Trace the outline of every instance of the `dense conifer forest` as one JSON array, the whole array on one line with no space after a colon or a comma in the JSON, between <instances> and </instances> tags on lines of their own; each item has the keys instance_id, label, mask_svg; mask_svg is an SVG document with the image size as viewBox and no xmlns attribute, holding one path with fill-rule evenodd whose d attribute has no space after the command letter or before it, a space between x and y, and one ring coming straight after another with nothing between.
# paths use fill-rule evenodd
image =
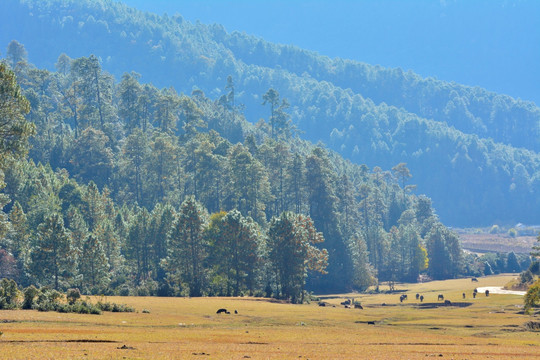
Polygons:
<instances>
[{"instance_id":1,"label":"dense conifer forest","mask_svg":"<svg viewBox=\"0 0 540 360\"><path fill-rule=\"evenodd\" d=\"M269 121L252 126L236 108L234 79L230 77L223 85L227 97L211 100L199 89L188 96L140 82L137 73L125 73L119 82L103 70L96 56L72 59L61 53L56 64L57 72L39 69L25 61L25 49L20 43L12 42L2 66L2 77L18 100L6 102L26 130L15 138L18 145L6 153L8 164L4 168L4 210L2 218L2 271L23 284L48 285L56 289L77 286L86 292L101 293L176 295L225 295L258 294L301 301L305 290L328 291L362 290L378 281L415 281L422 271L436 278L453 277L464 271L458 239L439 222L427 197L413 195L407 182L411 174L405 164L398 164L390 171L352 164L321 145L314 145L298 138L290 121L286 103L273 88L261 96L273 109ZM20 124L6 130L21 128Z\"/></svg>"},{"instance_id":2,"label":"dense conifer forest","mask_svg":"<svg viewBox=\"0 0 540 360\"><path fill-rule=\"evenodd\" d=\"M457 235L444 226L437 213L453 221L480 223L494 219L536 221L540 204L538 133L540 111L535 105L475 89L339 59L331 60L297 48L273 45L247 35L227 32L220 26L193 25L176 16L159 16L139 12L113 1L48 1L4 0L0 12L22 20L27 34L9 41L0 64L0 167L1 172L0 225L0 276L16 280L18 284L99 294L181 296L256 295L303 301L307 291L336 292L365 289L383 282L417 281L420 275L441 279L492 272L486 259L462 252ZM1 15L0 34L10 34L16 26ZM43 64L34 65L29 59L42 57ZM437 199L436 214L430 197ZM511 260L503 259L501 272Z\"/></svg>"},{"instance_id":3,"label":"dense conifer forest","mask_svg":"<svg viewBox=\"0 0 540 360\"><path fill-rule=\"evenodd\" d=\"M539 224L540 202L540 110L535 104L476 88L421 77L413 73L341 59L332 59L292 46L271 44L259 38L236 32L229 33L220 25L191 24L179 15L158 15L141 12L114 1L4 0L1 5L0 42L6 44L15 39L25 45L38 66L53 70L58 54L65 53L74 58L96 54L105 69L118 78L125 72L136 71L147 81L159 87L174 86L177 91L188 94L199 88L213 100L226 95L223 85L231 75L236 85L236 100L249 122L256 123L260 118L268 119L269 109L260 106L263 94L271 87L288 100L290 118L304 138L315 143L321 141L355 163L388 169L401 162L407 163L419 192L432 198L442 219L453 226L512 225L518 222Z\"/></svg>"}]
</instances>

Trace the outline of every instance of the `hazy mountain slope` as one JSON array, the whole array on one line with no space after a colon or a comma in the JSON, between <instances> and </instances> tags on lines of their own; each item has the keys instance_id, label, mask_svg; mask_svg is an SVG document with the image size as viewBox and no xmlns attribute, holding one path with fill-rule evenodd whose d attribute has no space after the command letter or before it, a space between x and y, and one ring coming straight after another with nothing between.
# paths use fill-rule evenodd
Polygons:
<instances>
[{"instance_id":1,"label":"hazy mountain slope","mask_svg":"<svg viewBox=\"0 0 540 360\"><path fill-rule=\"evenodd\" d=\"M484 139L490 137L499 142L538 150L539 109L531 103L519 101L479 89L422 78L416 75L344 60L332 60L301 49L270 44L260 39L237 33L229 34L219 25L191 25L179 16L165 17L142 13L110 1L78 1L74 2L5 0L0 5L0 44L17 38L29 51L30 60L41 66L52 67L58 55L63 52L73 57L95 54L101 57L104 68L119 77L123 72L135 70L157 86L173 86L188 93L194 88L201 88L213 99L222 95L226 77L231 74L235 82L238 102L246 105L246 117L254 123L261 117L268 118L270 110L261 106L263 95L271 86L290 102L292 119L304 133L303 137L315 141L321 140L354 161L389 168L400 162L407 162L413 174L412 183L418 184L419 191L432 197L442 219L454 225L486 224L497 221L540 222L540 175L538 155L533 151L519 150ZM64 4L56 8L50 4Z\"/></svg>"},{"instance_id":2,"label":"hazy mountain slope","mask_svg":"<svg viewBox=\"0 0 540 360\"><path fill-rule=\"evenodd\" d=\"M330 82L342 88L349 88L367 98L371 98L376 103L385 103L403 108L422 117L447 123L466 133L474 133L484 137L490 137L497 141L537 151L540 149L540 110L534 103L514 99L508 96L498 94L476 87L472 87L441 81L431 78L425 79L409 71L405 73L400 68L388 69L344 59L331 59L296 47L270 44L260 39L236 32L215 40L224 43L233 53L236 58L250 64L273 68L280 67L298 75L307 73L317 80Z\"/></svg>"}]
</instances>

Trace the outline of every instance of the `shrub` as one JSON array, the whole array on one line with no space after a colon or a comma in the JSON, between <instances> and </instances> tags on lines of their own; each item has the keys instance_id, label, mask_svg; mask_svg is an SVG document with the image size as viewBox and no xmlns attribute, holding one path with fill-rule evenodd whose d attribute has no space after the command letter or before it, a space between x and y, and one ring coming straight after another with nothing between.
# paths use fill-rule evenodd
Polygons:
<instances>
[{"instance_id":1,"label":"shrub","mask_svg":"<svg viewBox=\"0 0 540 360\"><path fill-rule=\"evenodd\" d=\"M24 300L22 306L23 309L31 309L33 308L35 304L34 299L40 294L39 290L32 285L31 285L25 289L24 290L23 295L24 293Z\"/></svg>"},{"instance_id":2,"label":"shrub","mask_svg":"<svg viewBox=\"0 0 540 360\"><path fill-rule=\"evenodd\" d=\"M526 312L527 312L534 307L538 306L540 303L540 279L539 279L530 287L526 294L524 298L524 308Z\"/></svg>"},{"instance_id":3,"label":"shrub","mask_svg":"<svg viewBox=\"0 0 540 360\"><path fill-rule=\"evenodd\" d=\"M0 282L0 309L16 309L19 305L20 292L14 280L9 280L4 278Z\"/></svg>"},{"instance_id":4,"label":"shrub","mask_svg":"<svg viewBox=\"0 0 540 360\"><path fill-rule=\"evenodd\" d=\"M38 311L55 311L61 306L59 301L63 296L61 293L55 290L44 287L38 295L36 307Z\"/></svg>"},{"instance_id":5,"label":"shrub","mask_svg":"<svg viewBox=\"0 0 540 360\"><path fill-rule=\"evenodd\" d=\"M134 308L124 305L114 303L104 302L97 302L96 307L102 311L115 312L135 312Z\"/></svg>"},{"instance_id":6,"label":"shrub","mask_svg":"<svg viewBox=\"0 0 540 360\"><path fill-rule=\"evenodd\" d=\"M524 324L524 325L527 330L532 331L540 331L540 322L534 321L529 321Z\"/></svg>"},{"instance_id":7,"label":"shrub","mask_svg":"<svg viewBox=\"0 0 540 360\"><path fill-rule=\"evenodd\" d=\"M68 290L66 294L66 298L68 302L68 304L73 305L77 300L81 298L81 294L78 288L77 288L68 289Z\"/></svg>"}]
</instances>

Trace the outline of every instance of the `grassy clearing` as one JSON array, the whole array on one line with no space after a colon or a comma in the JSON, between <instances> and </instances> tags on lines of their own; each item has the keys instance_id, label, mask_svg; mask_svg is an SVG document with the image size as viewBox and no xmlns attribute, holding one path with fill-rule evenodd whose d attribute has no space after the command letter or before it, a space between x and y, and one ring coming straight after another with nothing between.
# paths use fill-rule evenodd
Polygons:
<instances>
[{"instance_id":1,"label":"grassy clearing","mask_svg":"<svg viewBox=\"0 0 540 360\"><path fill-rule=\"evenodd\" d=\"M480 295L472 300L472 290L478 286L502 286L513 277L506 275L482 278L476 284L467 279L398 286L408 294L408 300L400 304L398 294L359 295L355 294L342 294L328 297L324 300L336 306L319 307L316 303L305 305L292 305L251 298L202 298L108 297L107 301L127 304L136 308L138 313L106 313L99 315L44 313L33 311L0 311L0 352L3 358L18 359L140 359L144 358L161 359L179 358L186 359L353 359L425 359L431 357L451 359L540 359L540 332L525 331L523 324L536 318L518 314L523 298L515 295ZM425 295L425 302L437 303L437 295L441 293L452 302L472 302L468 307L438 307L427 309L417 308L416 292ZM338 304L346 297L353 297L363 303L364 310L346 309ZM217 308L226 308L233 313L216 315ZM142 308L150 310L149 314L141 313ZM462 300L463 291L468 296Z\"/></svg>"}]
</instances>

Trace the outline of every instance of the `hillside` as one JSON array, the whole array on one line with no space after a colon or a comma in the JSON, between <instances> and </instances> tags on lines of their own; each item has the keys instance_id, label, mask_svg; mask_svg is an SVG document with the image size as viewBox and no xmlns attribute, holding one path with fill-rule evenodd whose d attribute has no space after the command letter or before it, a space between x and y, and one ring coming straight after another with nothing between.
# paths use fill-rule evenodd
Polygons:
<instances>
[{"instance_id":1,"label":"hillside","mask_svg":"<svg viewBox=\"0 0 540 360\"><path fill-rule=\"evenodd\" d=\"M180 296L263 294L301 303L305 289L321 292L360 290L382 281L416 281L421 272L439 279L480 272L481 259L469 258L465 267L458 238L439 222L428 197L412 195L410 187L402 187L410 172L402 162L389 172L353 164L323 146L298 139L282 105L276 111L274 126L249 123L232 105L235 101L235 86L229 78L227 101L210 99L199 89L190 96L177 93L172 87L160 89L139 81L139 75L125 73L119 81L103 70L96 56L72 59L65 55L59 57L56 73L37 68L20 58L10 71L13 54L24 54L22 45L12 42L7 60L0 61L0 128L16 146L12 149L5 143L0 154L3 186L0 216L0 273L21 283L65 289L74 285L87 293ZM22 123L10 127L12 114ZM29 130L18 136L18 128Z\"/></svg>"},{"instance_id":2,"label":"hillside","mask_svg":"<svg viewBox=\"0 0 540 360\"><path fill-rule=\"evenodd\" d=\"M330 59L302 49L272 44L246 34L227 33L221 25L191 24L178 15L162 17L136 11L113 1L56 1L6 0L1 3L0 44L16 39L27 48L30 60L40 67L53 68L59 54L64 52L73 57L87 56L93 53L100 57L104 68L118 78L125 72L136 71L143 75L143 79L161 87L173 85L177 90L188 94L198 88L214 100L224 95L227 76L233 76L236 92L236 104L243 104L245 117L253 123L270 118L270 108L261 106L263 95L272 87L291 104L289 114L305 139L324 142L347 158L359 164L387 169L401 162L407 163L419 192L431 197L441 219L448 224L463 226L499 223L540 223L540 110L533 104L483 90L421 77L410 72L383 68L341 59Z\"/></svg>"}]
</instances>

